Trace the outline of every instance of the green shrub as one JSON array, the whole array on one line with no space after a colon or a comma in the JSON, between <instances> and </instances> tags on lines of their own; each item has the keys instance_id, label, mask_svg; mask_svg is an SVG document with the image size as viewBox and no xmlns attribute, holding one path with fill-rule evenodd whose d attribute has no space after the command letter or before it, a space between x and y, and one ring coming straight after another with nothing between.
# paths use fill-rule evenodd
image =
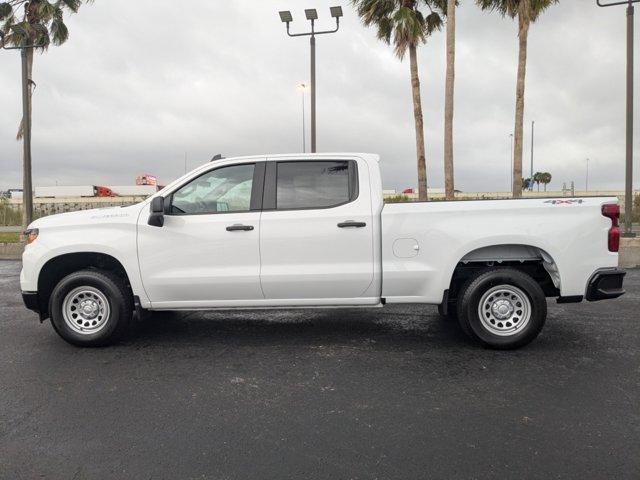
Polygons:
<instances>
[{"instance_id":1,"label":"green shrub","mask_svg":"<svg viewBox=\"0 0 640 480\"><path fill-rule=\"evenodd\" d=\"M3 198L4 199L0 199L0 225L7 226L21 225L22 221L22 213L21 209L13 205L9 204L7 200Z\"/></svg>"},{"instance_id":2,"label":"green shrub","mask_svg":"<svg viewBox=\"0 0 640 480\"><path fill-rule=\"evenodd\" d=\"M414 201L405 195L394 195L396 196L386 197L384 200L385 203L402 203Z\"/></svg>"}]
</instances>

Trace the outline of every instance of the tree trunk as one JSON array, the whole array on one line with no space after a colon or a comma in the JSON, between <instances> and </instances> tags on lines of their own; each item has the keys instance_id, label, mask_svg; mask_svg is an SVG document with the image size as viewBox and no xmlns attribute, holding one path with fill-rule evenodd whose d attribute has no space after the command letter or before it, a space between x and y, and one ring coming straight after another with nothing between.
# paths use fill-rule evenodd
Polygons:
<instances>
[{"instance_id":1,"label":"tree trunk","mask_svg":"<svg viewBox=\"0 0 640 480\"><path fill-rule=\"evenodd\" d=\"M448 0L447 5L446 40L447 59L446 74L445 99L444 152L445 199L449 200L454 200L454 176L453 153L453 128L454 106L455 61L455 26L456 0Z\"/></svg>"},{"instance_id":2,"label":"tree trunk","mask_svg":"<svg viewBox=\"0 0 640 480\"><path fill-rule=\"evenodd\" d=\"M425 149L424 128L420 89L420 85L417 62L417 53L415 44L409 47L412 92L414 112L416 139L417 165L418 175L418 184L419 200L424 201L428 200Z\"/></svg>"},{"instance_id":3,"label":"tree trunk","mask_svg":"<svg viewBox=\"0 0 640 480\"><path fill-rule=\"evenodd\" d=\"M28 98L29 114L31 118L32 112L32 101L33 91L35 83L32 78L33 65L34 55L34 49L30 47L27 51L27 76L29 85L30 85ZM22 140L23 136L24 118L22 118L19 125L18 131L16 137L17 140Z\"/></svg>"},{"instance_id":4,"label":"tree trunk","mask_svg":"<svg viewBox=\"0 0 640 480\"><path fill-rule=\"evenodd\" d=\"M519 51L516 94L516 102L515 121L514 138L515 142L514 153L513 192L514 199L522 197L522 172L523 150L523 135L525 82L526 72L527 48L528 33L530 25L530 21L528 15L521 9L526 8L527 2L523 2L519 15Z\"/></svg>"},{"instance_id":5,"label":"tree trunk","mask_svg":"<svg viewBox=\"0 0 640 480\"><path fill-rule=\"evenodd\" d=\"M33 48L29 48L24 51L26 61L22 60L26 65L26 73L23 65L23 83L26 75L26 94L23 86L23 96L26 96L26 115L23 105L23 116L18 135L23 140L23 183L22 214L22 232L25 232L27 228L33 219L33 197L31 151L31 123L33 84L32 77L34 50ZM21 234L21 241L25 242L24 234ZM27 117L28 121L26 121L25 116Z\"/></svg>"}]
</instances>

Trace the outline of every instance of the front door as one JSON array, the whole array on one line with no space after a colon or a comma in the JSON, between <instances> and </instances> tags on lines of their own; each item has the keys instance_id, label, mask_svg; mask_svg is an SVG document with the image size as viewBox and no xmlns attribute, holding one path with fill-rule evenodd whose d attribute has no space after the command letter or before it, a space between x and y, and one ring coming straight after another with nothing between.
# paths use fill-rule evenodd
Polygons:
<instances>
[{"instance_id":1,"label":"front door","mask_svg":"<svg viewBox=\"0 0 640 480\"><path fill-rule=\"evenodd\" d=\"M304 300L325 299L324 303L342 303L331 299L352 299L363 297L373 281L373 226L368 175L365 164L359 171L357 160L313 160L267 162L261 223L261 284L266 299L283 299L285 304L295 304Z\"/></svg>"},{"instance_id":2,"label":"front door","mask_svg":"<svg viewBox=\"0 0 640 480\"><path fill-rule=\"evenodd\" d=\"M264 166L264 162L222 166L212 169L183 185L165 198L166 211L163 227L148 226L145 213L140 216L138 231L138 252L144 288L154 308L186 308L232 306L236 303L263 299L259 278L260 264L259 244L260 230L260 211Z\"/></svg>"}]
</instances>

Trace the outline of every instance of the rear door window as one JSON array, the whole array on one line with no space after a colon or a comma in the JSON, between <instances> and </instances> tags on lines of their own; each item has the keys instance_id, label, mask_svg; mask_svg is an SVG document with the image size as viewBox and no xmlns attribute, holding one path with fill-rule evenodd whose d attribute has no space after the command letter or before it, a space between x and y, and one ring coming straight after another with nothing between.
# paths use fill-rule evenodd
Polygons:
<instances>
[{"instance_id":1,"label":"rear door window","mask_svg":"<svg viewBox=\"0 0 640 480\"><path fill-rule=\"evenodd\" d=\"M351 178L354 174L350 170L348 161L295 161L293 162L278 162L276 177L276 206L277 210L325 208L336 206L349 202L352 198Z\"/></svg>"}]
</instances>

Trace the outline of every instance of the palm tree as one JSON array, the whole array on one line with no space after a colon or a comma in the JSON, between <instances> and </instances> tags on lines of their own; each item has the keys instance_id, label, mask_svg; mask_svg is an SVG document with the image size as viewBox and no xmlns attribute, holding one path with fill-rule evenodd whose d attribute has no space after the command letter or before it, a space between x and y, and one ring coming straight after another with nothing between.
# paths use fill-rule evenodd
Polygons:
<instances>
[{"instance_id":1,"label":"palm tree","mask_svg":"<svg viewBox=\"0 0 640 480\"><path fill-rule=\"evenodd\" d=\"M433 32L441 28L446 10L446 0L352 0L365 26L376 26L378 38L394 46L397 57L402 61L408 50L409 56L416 139L419 201L427 200L427 184L424 127L417 59L417 47L426 41ZM429 13L425 16L419 7L426 7Z\"/></svg>"},{"instance_id":2,"label":"palm tree","mask_svg":"<svg viewBox=\"0 0 640 480\"><path fill-rule=\"evenodd\" d=\"M455 62L455 28L456 0L447 0L446 43L447 59L446 74L445 97L444 149L444 167L445 189L445 198L448 200L454 200L454 176L453 153L453 127L454 105Z\"/></svg>"},{"instance_id":3,"label":"palm tree","mask_svg":"<svg viewBox=\"0 0 640 480\"><path fill-rule=\"evenodd\" d=\"M542 183L543 173L541 172L535 172L533 176L533 183L536 184L537 184L537 190L539 193L540 189L540 184Z\"/></svg>"},{"instance_id":4,"label":"palm tree","mask_svg":"<svg viewBox=\"0 0 640 480\"><path fill-rule=\"evenodd\" d=\"M548 172L543 172L540 177L540 181L544 186L544 190L546 193L547 189L547 185L551 182L552 178L552 175Z\"/></svg>"},{"instance_id":5,"label":"palm tree","mask_svg":"<svg viewBox=\"0 0 640 480\"><path fill-rule=\"evenodd\" d=\"M560 0L476 0L477 4L484 10L496 11L502 15L512 18L518 18L519 29L518 33L519 41L519 54L516 93L515 128L514 164L513 181L513 196L517 198L522 197L522 185L520 181L522 174L523 135L524 103L526 68L528 34L531 23L535 22L544 11Z\"/></svg>"},{"instance_id":6,"label":"palm tree","mask_svg":"<svg viewBox=\"0 0 640 480\"><path fill-rule=\"evenodd\" d=\"M26 83L29 87L26 94L27 114L30 120L32 111L32 100L34 83L32 77L34 54L34 48L25 47L31 45L37 45L40 50L45 51L51 43L57 46L67 41L69 35L68 30L64 22L64 11L77 12L82 3L87 3L92 0L58 0L54 1L42 0L11 0L0 3L0 47L23 47L26 55ZM25 176L23 180L25 186L31 186L31 172L30 159L26 154L23 160ZM25 118L22 118L18 129L17 140L23 139L29 146L26 150L30 151L30 135L24 135ZM23 212L23 226L25 230L32 217L32 213L26 206L32 203L25 201ZM24 191L24 196L30 198L31 192Z\"/></svg>"}]
</instances>

